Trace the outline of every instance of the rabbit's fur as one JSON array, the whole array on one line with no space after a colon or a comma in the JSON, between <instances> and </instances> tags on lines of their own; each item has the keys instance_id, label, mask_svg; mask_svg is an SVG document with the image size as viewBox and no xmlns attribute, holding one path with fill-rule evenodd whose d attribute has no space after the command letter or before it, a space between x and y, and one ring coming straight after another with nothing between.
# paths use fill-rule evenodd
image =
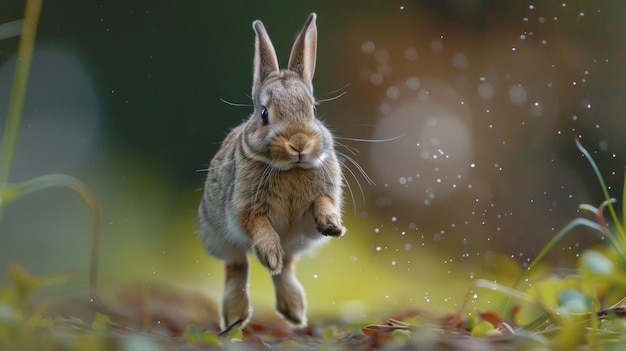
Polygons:
<instances>
[{"instance_id":1,"label":"rabbit's fur","mask_svg":"<svg viewBox=\"0 0 626 351\"><path fill-rule=\"evenodd\" d=\"M276 308L288 322L298 326L306 325L304 290L295 276L294 267L297 256L323 242L328 236L341 237L346 230L342 223L342 181L341 168L335 152L333 135L316 116L312 82L315 66L317 36L316 15L312 13L293 45L287 69L280 70L274 48L261 21L254 21L255 41L252 96L254 111L247 121L233 129L224 140L220 149L211 161L199 210L199 219L201 234L207 252L225 262L225 288L222 304L222 328L246 324L251 316L251 311L247 286L248 272L247 252L251 250L272 275L276 296Z\"/></svg>"}]
</instances>

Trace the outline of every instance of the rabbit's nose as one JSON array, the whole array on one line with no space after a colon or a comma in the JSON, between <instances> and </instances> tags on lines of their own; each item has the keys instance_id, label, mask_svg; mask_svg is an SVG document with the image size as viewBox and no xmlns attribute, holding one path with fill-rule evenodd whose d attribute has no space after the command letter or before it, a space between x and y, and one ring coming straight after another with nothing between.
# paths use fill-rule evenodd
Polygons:
<instances>
[{"instance_id":1,"label":"rabbit's nose","mask_svg":"<svg viewBox=\"0 0 626 351\"><path fill-rule=\"evenodd\" d=\"M309 139L305 134L301 133L296 133L289 138L289 142L288 145L291 150L298 153L302 153L306 152L310 144Z\"/></svg>"}]
</instances>

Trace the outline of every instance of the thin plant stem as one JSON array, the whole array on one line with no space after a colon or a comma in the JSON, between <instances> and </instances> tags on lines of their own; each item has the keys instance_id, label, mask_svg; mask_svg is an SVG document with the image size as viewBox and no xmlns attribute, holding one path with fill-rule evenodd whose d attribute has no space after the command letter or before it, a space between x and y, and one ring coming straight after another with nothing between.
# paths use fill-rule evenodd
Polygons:
<instances>
[{"instance_id":1,"label":"thin plant stem","mask_svg":"<svg viewBox=\"0 0 626 351\"><path fill-rule=\"evenodd\" d=\"M21 117L25 99L26 91L34 47L38 21L42 4L42 0L28 0L26 4L25 15L22 24L22 34L18 46L16 67L8 110L6 126L2 142L0 158L0 184L4 184L8 183Z\"/></svg>"},{"instance_id":2,"label":"thin plant stem","mask_svg":"<svg viewBox=\"0 0 626 351\"><path fill-rule=\"evenodd\" d=\"M597 165L589 153L582 145L577 138L575 141L578 148L588 160L597 177L606 200L609 201L611 198L608 192L608 189L604 180ZM608 202L607 206L617 230L620 239L623 245L626 243L626 234L621 223L618 218L613 205L611 202Z\"/></svg>"},{"instance_id":3,"label":"thin plant stem","mask_svg":"<svg viewBox=\"0 0 626 351\"><path fill-rule=\"evenodd\" d=\"M622 227L623 229L625 225L626 227L626 169L625 167L624 177L624 181L622 191ZM622 244L626 244L625 240ZM623 236L621 240L624 240Z\"/></svg>"}]
</instances>

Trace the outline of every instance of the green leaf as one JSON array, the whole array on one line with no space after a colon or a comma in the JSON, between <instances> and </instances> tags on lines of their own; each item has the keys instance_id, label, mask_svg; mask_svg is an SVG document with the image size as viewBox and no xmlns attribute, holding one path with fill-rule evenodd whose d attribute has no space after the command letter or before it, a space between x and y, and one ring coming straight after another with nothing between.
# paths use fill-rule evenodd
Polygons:
<instances>
[{"instance_id":1,"label":"green leaf","mask_svg":"<svg viewBox=\"0 0 626 351\"><path fill-rule=\"evenodd\" d=\"M106 315L99 312L96 312L94 319L91 325L92 330L95 331L103 331L107 330L112 323L110 317Z\"/></svg>"},{"instance_id":2,"label":"green leaf","mask_svg":"<svg viewBox=\"0 0 626 351\"><path fill-rule=\"evenodd\" d=\"M473 327L471 333L472 337L483 337L488 336L493 334L496 330L493 324L489 322L485 321L480 321Z\"/></svg>"},{"instance_id":3,"label":"green leaf","mask_svg":"<svg viewBox=\"0 0 626 351\"><path fill-rule=\"evenodd\" d=\"M579 291L574 289L566 289L558 294L559 301L562 308L560 311L564 309L571 314L572 313L581 313L590 312L593 306L592 302L590 298Z\"/></svg>"},{"instance_id":4,"label":"green leaf","mask_svg":"<svg viewBox=\"0 0 626 351\"><path fill-rule=\"evenodd\" d=\"M581 264L581 269L584 273L588 273L599 276L604 276L612 274L615 268L613 262L607 258L604 254L598 251L592 250L587 250L583 252L580 262Z\"/></svg>"},{"instance_id":5,"label":"green leaf","mask_svg":"<svg viewBox=\"0 0 626 351\"><path fill-rule=\"evenodd\" d=\"M14 263L10 263L8 269L8 274L11 280L13 286L16 290L16 291L21 302L33 291L42 287L57 284L70 278L70 274L67 273L42 277L33 274L23 267Z\"/></svg>"},{"instance_id":6,"label":"green leaf","mask_svg":"<svg viewBox=\"0 0 626 351\"><path fill-rule=\"evenodd\" d=\"M220 339L218 335L201 330L198 326L194 325L190 325L185 331L183 335L184 340L189 343L193 345L218 346L220 345Z\"/></svg>"},{"instance_id":7,"label":"green leaf","mask_svg":"<svg viewBox=\"0 0 626 351\"><path fill-rule=\"evenodd\" d=\"M391 332L391 339L394 344L401 345L406 345L410 343L412 339L412 335L411 331L403 329L398 329Z\"/></svg>"},{"instance_id":8,"label":"green leaf","mask_svg":"<svg viewBox=\"0 0 626 351\"><path fill-rule=\"evenodd\" d=\"M243 330L240 328L233 328L228 332L227 337L232 340L243 340Z\"/></svg>"},{"instance_id":9,"label":"green leaf","mask_svg":"<svg viewBox=\"0 0 626 351\"><path fill-rule=\"evenodd\" d=\"M325 327L322 334L324 340L336 340L339 335L339 331L336 325L330 325L326 327Z\"/></svg>"}]
</instances>

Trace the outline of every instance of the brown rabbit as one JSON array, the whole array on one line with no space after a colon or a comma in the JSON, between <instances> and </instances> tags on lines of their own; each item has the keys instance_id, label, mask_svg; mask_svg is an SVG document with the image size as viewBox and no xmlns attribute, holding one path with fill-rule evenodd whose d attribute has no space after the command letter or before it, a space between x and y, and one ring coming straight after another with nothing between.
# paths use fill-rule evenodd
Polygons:
<instances>
[{"instance_id":1,"label":"brown rabbit","mask_svg":"<svg viewBox=\"0 0 626 351\"><path fill-rule=\"evenodd\" d=\"M293 45L287 69L280 69L274 48L261 21L254 21L252 26L255 32L252 96L254 111L248 119L229 133L211 162L199 211L199 219L201 234L207 253L225 261L225 288L222 304L222 327L227 328L233 325L245 325L252 315L248 292L248 269L247 252L251 250L272 275L276 298L276 308L285 319L296 326L306 326L304 290L295 275L294 268L297 256L324 242L330 236L340 238L346 231L341 218L342 198L342 179L341 168L335 152L333 135L317 117L312 82L315 67L317 38L316 13L311 13Z\"/></svg>"}]
</instances>

